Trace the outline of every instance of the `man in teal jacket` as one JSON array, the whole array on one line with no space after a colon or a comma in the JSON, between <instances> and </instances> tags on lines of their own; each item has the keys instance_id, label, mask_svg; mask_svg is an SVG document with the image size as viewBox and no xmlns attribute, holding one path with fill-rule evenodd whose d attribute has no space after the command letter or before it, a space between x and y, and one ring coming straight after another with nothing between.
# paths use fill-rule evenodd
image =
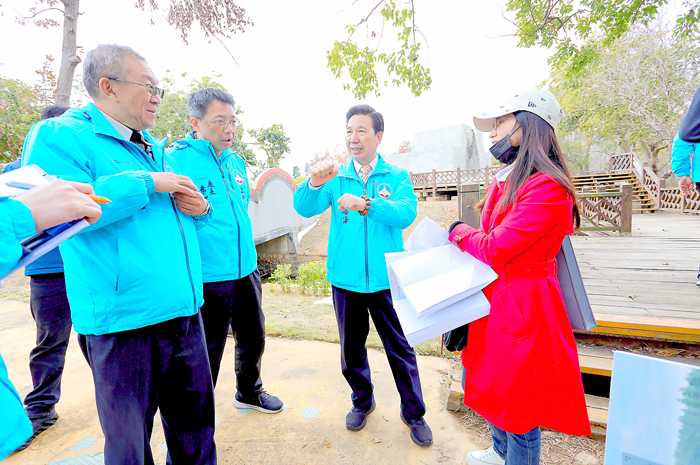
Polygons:
<instances>
[{"instance_id":1,"label":"man in teal jacket","mask_svg":"<svg viewBox=\"0 0 700 465\"><path fill-rule=\"evenodd\" d=\"M33 189L14 198L0 197L0 280L17 264L22 256L22 241L47 228L85 217L91 222L95 222L100 215L100 207L85 194L95 194L91 185L56 181L49 184ZM0 355L0 410L2 414L0 424L0 462L33 435L33 428L16 390L9 380L6 365Z\"/></svg>"},{"instance_id":2,"label":"man in teal jacket","mask_svg":"<svg viewBox=\"0 0 700 465\"><path fill-rule=\"evenodd\" d=\"M183 172L193 180L201 193L213 206L217 217L198 233L203 270L204 292L204 304L200 310L204 327L213 382L216 385L227 337L227 331L230 324L236 342L235 363L237 391L232 403L239 408L250 408L265 413L276 413L282 411L283 403L263 390L260 374L265 341L264 315L261 304L261 282L257 267L257 257L248 210L250 192L244 160L230 149L235 136L235 102L229 94L217 88L202 88L188 95L188 109L194 131L178 142L168 151L177 161Z\"/></svg>"},{"instance_id":3,"label":"man in teal jacket","mask_svg":"<svg viewBox=\"0 0 700 465\"><path fill-rule=\"evenodd\" d=\"M432 433L423 418L425 411L415 354L406 339L393 306L384 253L403 251L402 231L416 219L417 200L407 172L385 162L376 152L383 135L384 123L382 115L368 105L355 105L346 114L346 146L353 160L338 169L332 162L323 161L311 167L311 178L300 185L294 195L294 207L301 216L310 217L324 212L329 206L333 207L328 249L328 279L331 283L341 345L341 365L344 376L352 388L352 408L346 418L346 427L354 432L362 429L375 406L365 343L369 329L370 315L384 346L401 399L400 418L409 426L411 439L420 446L432 445Z\"/></svg>"},{"instance_id":4,"label":"man in teal jacket","mask_svg":"<svg viewBox=\"0 0 700 465\"><path fill-rule=\"evenodd\" d=\"M208 223L211 207L188 177L182 175L175 161L164 153L164 141L155 141L145 130L153 125L163 92L145 59L128 47L102 44L87 54L83 66L84 84L94 103L67 111L62 116L37 123L26 136L23 164L37 164L51 175L91 184L99 195L112 200L103 206L100 220L61 246L67 291L74 327L83 337L81 341L93 373L98 412L105 437L105 463L154 463L149 444L155 411L160 408L170 458L174 463L215 464L213 390L199 308L202 303L202 276L196 230Z\"/></svg>"},{"instance_id":5,"label":"man in teal jacket","mask_svg":"<svg viewBox=\"0 0 700 465\"><path fill-rule=\"evenodd\" d=\"M691 196L695 190L700 194L700 143L694 143L688 142L682 139L679 132L673 142L672 155L672 171L677 176L679 185L682 195L687 196ZM698 273L696 285L700 287L700 269Z\"/></svg>"}]
</instances>

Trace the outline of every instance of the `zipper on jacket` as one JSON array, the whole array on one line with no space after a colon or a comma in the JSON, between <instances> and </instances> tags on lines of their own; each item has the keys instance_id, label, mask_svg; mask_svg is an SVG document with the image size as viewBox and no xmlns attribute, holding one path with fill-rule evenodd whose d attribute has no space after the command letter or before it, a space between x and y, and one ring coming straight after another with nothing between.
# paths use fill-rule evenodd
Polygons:
<instances>
[{"instance_id":1,"label":"zipper on jacket","mask_svg":"<svg viewBox=\"0 0 700 465\"><path fill-rule=\"evenodd\" d=\"M368 249L368 224L367 215L363 215L364 227L364 231L365 253L365 262L366 284L366 292L368 293L370 292L369 279L369 272ZM363 186L363 194L366 195L367 191L365 186Z\"/></svg>"},{"instance_id":2,"label":"zipper on jacket","mask_svg":"<svg viewBox=\"0 0 700 465\"><path fill-rule=\"evenodd\" d=\"M241 236L240 225L235 208L235 206L232 195L229 189L228 183L226 181L226 177L220 162L219 163L217 159L219 166L223 181L227 191L229 197L236 222L237 226L237 233L238 255L238 265L239 271L237 275L240 280L242 271L242 261L241 240Z\"/></svg>"},{"instance_id":3,"label":"zipper on jacket","mask_svg":"<svg viewBox=\"0 0 700 465\"><path fill-rule=\"evenodd\" d=\"M190 265L187 245L184 230L181 223L176 205L174 199L170 193L168 193L171 201L171 205L175 214L176 219L180 230L184 248L185 256L187 267L188 276L190 281L193 298L193 304L195 311L199 311L199 307L197 305L196 293L192 276ZM161 164L161 168L164 173L165 171L165 154L163 154L163 158Z\"/></svg>"}]
</instances>

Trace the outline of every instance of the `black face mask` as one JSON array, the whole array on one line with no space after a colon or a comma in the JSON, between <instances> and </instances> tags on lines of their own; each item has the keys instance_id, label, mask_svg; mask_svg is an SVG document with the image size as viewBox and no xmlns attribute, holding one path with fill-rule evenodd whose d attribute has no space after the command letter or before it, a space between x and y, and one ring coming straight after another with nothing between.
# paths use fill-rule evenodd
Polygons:
<instances>
[{"instance_id":1,"label":"black face mask","mask_svg":"<svg viewBox=\"0 0 700 465\"><path fill-rule=\"evenodd\" d=\"M489 149L493 156L501 162L507 165L513 162L517 156L519 149L519 147L512 146L510 137L512 133L498 141L494 144Z\"/></svg>"}]
</instances>

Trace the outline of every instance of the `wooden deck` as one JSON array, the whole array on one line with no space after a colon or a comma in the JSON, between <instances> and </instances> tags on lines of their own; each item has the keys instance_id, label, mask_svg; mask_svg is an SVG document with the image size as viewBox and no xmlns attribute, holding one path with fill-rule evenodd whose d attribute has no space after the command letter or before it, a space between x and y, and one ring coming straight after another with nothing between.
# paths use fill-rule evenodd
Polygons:
<instances>
[{"instance_id":1,"label":"wooden deck","mask_svg":"<svg viewBox=\"0 0 700 465\"><path fill-rule=\"evenodd\" d=\"M628 236L576 236L572 239L588 296L599 324L594 333L651 339L667 340L688 344L700 344L700 287L695 285L700 264L700 215L655 214L633 215L632 234Z\"/></svg>"}]
</instances>

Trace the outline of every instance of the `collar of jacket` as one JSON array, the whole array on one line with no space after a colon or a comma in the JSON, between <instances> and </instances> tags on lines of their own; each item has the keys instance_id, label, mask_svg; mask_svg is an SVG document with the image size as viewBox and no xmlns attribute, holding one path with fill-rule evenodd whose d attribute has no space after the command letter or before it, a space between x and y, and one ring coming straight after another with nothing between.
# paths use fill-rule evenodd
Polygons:
<instances>
[{"instance_id":1,"label":"collar of jacket","mask_svg":"<svg viewBox=\"0 0 700 465\"><path fill-rule=\"evenodd\" d=\"M128 142L116 129L112 124L93 103L88 103L83 109L82 116L92 123L92 127L95 133L101 135L110 137ZM168 139L159 140L152 137L147 130L143 130L142 133L146 141L155 146L164 149Z\"/></svg>"},{"instance_id":2,"label":"collar of jacket","mask_svg":"<svg viewBox=\"0 0 700 465\"><path fill-rule=\"evenodd\" d=\"M196 131L192 131L187 133L185 138L174 143L174 147L177 149L181 149L188 146L191 147L201 153L211 155L217 163L223 164L224 160L235 153L230 149L224 150L218 158L216 155L213 146L208 140L195 138L193 135Z\"/></svg>"},{"instance_id":3,"label":"collar of jacket","mask_svg":"<svg viewBox=\"0 0 700 465\"><path fill-rule=\"evenodd\" d=\"M362 181L355 170L353 164L353 159L351 158L349 162L345 164L340 167L338 176L357 179L358 181ZM377 154L378 160L377 164L375 168L369 175L372 176L376 173L385 173L390 171L388 163L384 161L380 154Z\"/></svg>"}]
</instances>

